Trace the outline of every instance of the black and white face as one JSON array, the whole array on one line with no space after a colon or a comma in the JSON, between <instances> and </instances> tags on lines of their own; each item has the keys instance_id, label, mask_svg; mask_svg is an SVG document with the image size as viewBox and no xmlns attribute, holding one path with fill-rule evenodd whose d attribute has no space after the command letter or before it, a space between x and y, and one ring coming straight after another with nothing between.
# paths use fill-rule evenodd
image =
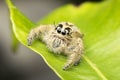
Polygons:
<instances>
[{"instance_id":1,"label":"black and white face","mask_svg":"<svg viewBox=\"0 0 120 80\"><path fill-rule=\"evenodd\" d=\"M65 22L61 23L59 23L55 29L58 34L62 34L63 36L67 36L71 34L72 30L71 27L74 25L69 25L69 23Z\"/></svg>"}]
</instances>

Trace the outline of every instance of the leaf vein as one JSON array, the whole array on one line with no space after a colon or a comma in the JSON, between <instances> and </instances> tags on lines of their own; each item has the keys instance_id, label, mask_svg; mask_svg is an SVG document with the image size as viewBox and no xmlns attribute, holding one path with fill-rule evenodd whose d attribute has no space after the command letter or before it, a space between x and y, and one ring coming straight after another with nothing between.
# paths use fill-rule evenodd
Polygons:
<instances>
[{"instance_id":1,"label":"leaf vein","mask_svg":"<svg viewBox=\"0 0 120 80\"><path fill-rule=\"evenodd\" d=\"M89 60L89 58L84 55L83 56L83 57L86 61L95 71L102 79L103 80L108 80L105 76L94 64L94 63Z\"/></svg>"}]
</instances>

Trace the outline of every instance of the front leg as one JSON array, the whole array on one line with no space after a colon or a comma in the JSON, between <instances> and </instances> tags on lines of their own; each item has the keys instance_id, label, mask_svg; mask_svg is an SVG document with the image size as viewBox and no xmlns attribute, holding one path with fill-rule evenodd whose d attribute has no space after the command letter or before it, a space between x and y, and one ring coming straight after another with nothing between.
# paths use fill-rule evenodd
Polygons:
<instances>
[{"instance_id":1,"label":"front leg","mask_svg":"<svg viewBox=\"0 0 120 80\"><path fill-rule=\"evenodd\" d=\"M40 37L42 36L46 33L52 28L50 27L54 27L51 25L42 25L38 27L31 30L30 33L29 33L27 38L28 46L30 46L34 40L42 38Z\"/></svg>"},{"instance_id":2,"label":"front leg","mask_svg":"<svg viewBox=\"0 0 120 80\"><path fill-rule=\"evenodd\" d=\"M68 55L68 60L64 67L63 66L63 70L66 70L70 68L72 66L77 64L75 63L78 63L81 57L81 55L76 53L71 54L69 57Z\"/></svg>"},{"instance_id":3,"label":"front leg","mask_svg":"<svg viewBox=\"0 0 120 80\"><path fill-rule=\"evenodd\" d=\"M72 66L74 65L78 65L79 63L84 49L82 39L78 38L75 43L72 43L74 44L69 47L68 48L65 52L68 53L68 60L64 67L63 66L63 70L67 70L68 69Z\"/></svg>"}]
</instances>

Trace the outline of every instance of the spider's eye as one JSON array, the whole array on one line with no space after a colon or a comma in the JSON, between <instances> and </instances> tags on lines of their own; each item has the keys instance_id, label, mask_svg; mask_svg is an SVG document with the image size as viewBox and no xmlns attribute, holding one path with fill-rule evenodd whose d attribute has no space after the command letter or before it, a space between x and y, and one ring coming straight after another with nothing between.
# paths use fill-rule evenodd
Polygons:
<instances>
[{"instance_id":1,"label":"spider's eye","mask_svg":"<svg viewBox=\"0 0 120 80\"><path fill-rule=\"evenodd\" d=\"M69 35L71 31L71 28L67 27L68 28L65 28L66 35L67 33Z\"/></svg>"},{"instance_id":2,"label":"spider's eye","mask_svg":"<svg viewBox=\"0 0 120 80\"><path fill-rule=\"evenodd\" d=\"M65 30L61 32L62 34L63 35L67 35L65 34L69 35L71 31L71 28L68 27L64 29Z\"/></svg>"},{"instance_id":3,"label":"spider's eye","mask_svg":"<svg viewBox=\"0 0 120 80\"><path fill-rule=\"evenodd\" d=\"M62 35L66 35L66 32L65 29L62 33Z\"/></svg>"},{"instance_id":4,"label":"spider's eye","mask_svg":"<svg viewBox=\"0 0 120 80\"><path fill-rule=\"evenodd\" d=\"M57 27L57 32L60 33L61 33L61 28L59 27Z\"/></svg>"},{"instance_id":5,"label":"spider's eye","mask_svg":"<svg viewBox=\"0 0 120 80\"><path fill-rule=\"evenodd\" d=\"M62 28L64 26L61 24L57 25Z\"/></svg>"},{"instance_id":6,"label":"spider's eye","mask_svg":"<svg viewBox=\"0 0 120 80\"><path fill-rule=\"evenodd\" d=\"M64 25L60 24L56 27L57 32L60 33L61 33L61 30L63 26Z\"/></svg>"}]
</instances>

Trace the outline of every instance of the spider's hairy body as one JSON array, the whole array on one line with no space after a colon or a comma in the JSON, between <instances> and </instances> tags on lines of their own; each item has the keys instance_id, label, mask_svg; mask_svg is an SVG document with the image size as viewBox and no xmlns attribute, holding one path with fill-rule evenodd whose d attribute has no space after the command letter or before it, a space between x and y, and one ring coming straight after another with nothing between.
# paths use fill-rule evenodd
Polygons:
<instances>
[{"instance_id":1,"label":"spider's hairy body","mask_svg":"<svg viewBox=\"0 0 120 80\"><path fill-rule=\"evenodd\" d=\"M49 50L57 54L61 54L62 53L68 56L68 60L64 67L62 68L65 70L66 70L72 66L73 65L77 65L79 62L84 49L83 44L83 39L82 41L83 34L79 31L75 25L69 22L63 22L59 23L55 28L54 25L42 25L39 27L35 28L31 30L28 36L28 45L32 45L30 44L36 39L41 39L47 46Z\"/></svg>"}]
</instances>

